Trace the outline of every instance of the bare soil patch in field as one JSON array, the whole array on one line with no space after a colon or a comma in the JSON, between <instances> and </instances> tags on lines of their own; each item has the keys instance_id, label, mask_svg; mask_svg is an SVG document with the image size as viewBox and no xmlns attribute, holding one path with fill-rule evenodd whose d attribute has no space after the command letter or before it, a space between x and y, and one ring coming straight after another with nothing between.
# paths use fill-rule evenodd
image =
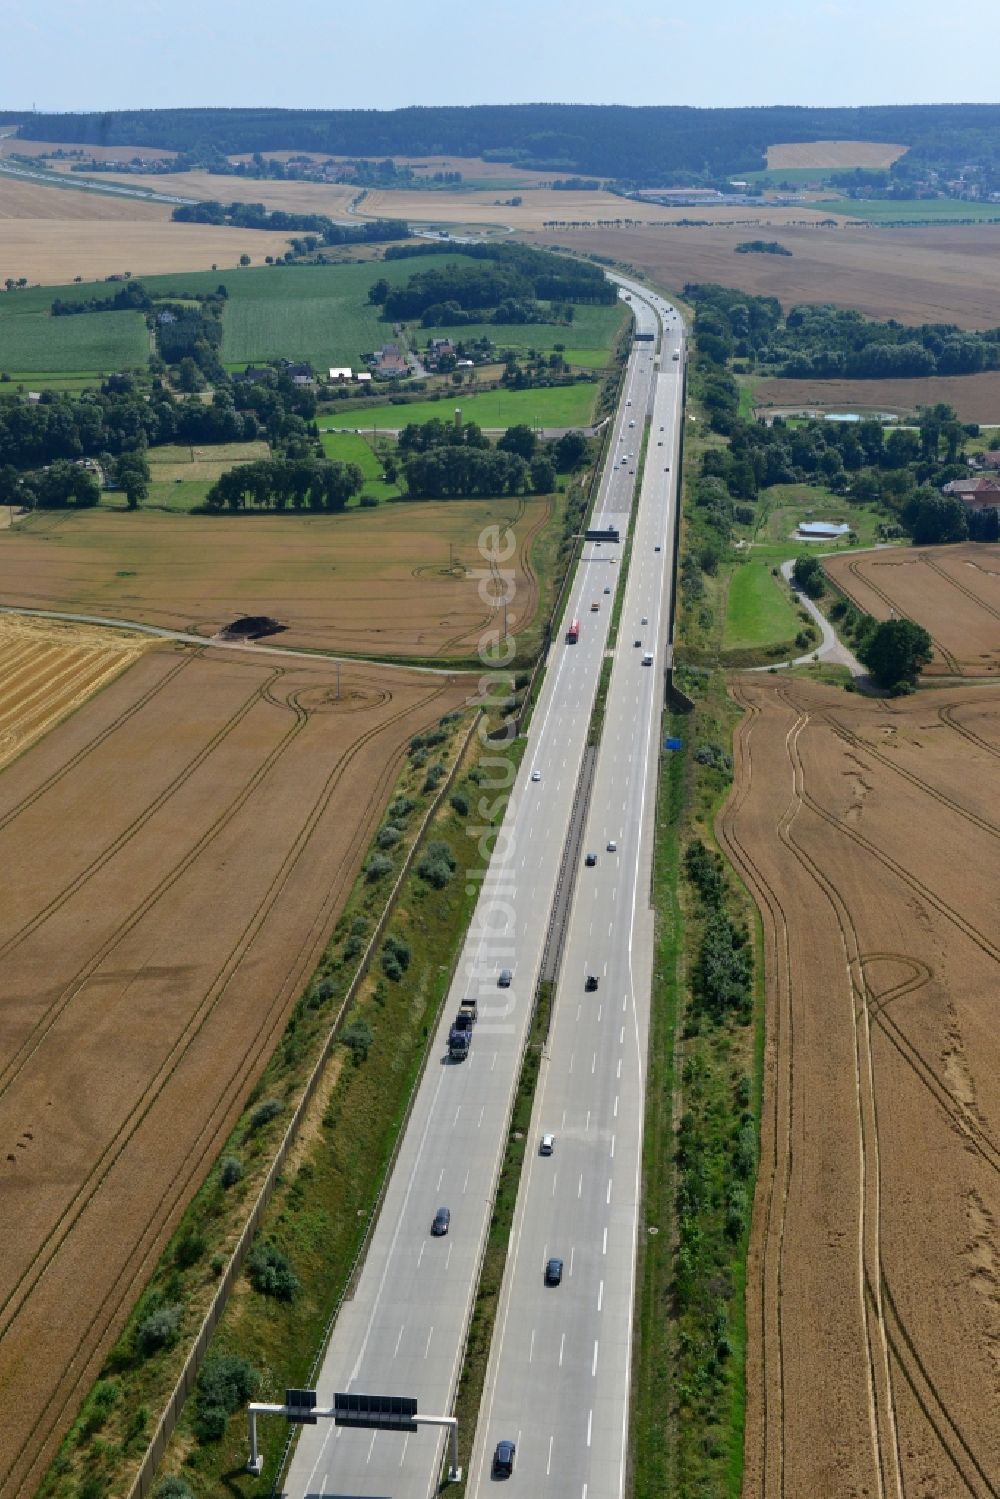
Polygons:
<instances>
[{"instance_id":1,"label":"bare soil patch in field","mask_svg":"<svg viewBox=\"0 0 1000 1499\"><path fill-rule=\"evenodd\" d=\"M995 1019L999 959L994 882L1000 834L1000 693L993 688L952 688L892 703L857 699L813 684L743 676L733 690L748 712L737 734L734 792L719 821L719 837L760 905L765 935L767 989L762 1130L747 1283L748 1340L745 1496L756 1499L793 1495L989 1495L1000 1470L1000 1441L995 1420L1000 1303L1000 1046Z\"/></svg>"},{"instance_id":2,"label":"bare soil patch in field","mask_svg":"<svg viewBox=\"0 0 1000 1499\"><path fill-rule=\"evenodd\" d=\"M859 141L819 140L811 142L800 142L777 144L767 149L768 170L806 168L887 168L907 151L907 146L897 144Z\"/></svg>"},{"instance_id":3,"label":"bare soil patch in field","mask_svg":"<svg viewBox=\"0 0 1000 1499\"><path fill-rule=\"evenodd\" d=\"M927 630L934 642L935 656L928 669L930 675L984 676L1000 673L1000 544L961 543L955 546L882 550L855 555L848 553L824 558L824 565L838 587L862 610L881 620L895 615L908 617Z\"/></svg>"},{"instance_id":4,"label":"bare soil patch in field","mask_svg":"<svg viewBox=\"0 0 1000 1499\"><path fill-rule=\"evenodd\" d=\"M398 771L407 741L464 701L469 687L451 677L351 665L337 678L331 666L180 646L152 650L0 776L0 868L18 871L0 905L5 1001L0 1013L0 1149L5 1235L0 1277L0 1389L6 1410L0 1438L0 1496L29 1496L185 1206L234 1123L333 927Z\"/></svg>"},{"instance_id":5,"label":"bare soil patch in field","mask_svg":"<svg viewBox=\"0 0 1000 1499\"><path fill-rule=\"evenodd\" d=\"M963 328L995 327L1000 296L1000 226L989 224L921 229L873 229L842 222L837 230L783 223L764 208L755 225L781 228L777 237L793 257L734 253L736 244L749 237L746 226L738 228L720 225L659 230L653 228L554 230L538 237L541 243L558 243L576 251L591 250L634 265L661 286L679 293L686 282L716 282L756 294L776 296L786 308L798 302L829 303L839 307L855 308L874 318L893 317L905 323L952 322ZM700 210L688 209L689 218L708 217Z\"/></svg>"},{"instance_id":6,"label":"bare soil patch in field","mask_svg":"<svg viewBox=\"0 0 1000 1499\"><path fill-rule=\"evenodd\" d=\"M478 542L485 527L513 528L518 550L505 566L515 570L507 622L520 634L534 624L540 594L530 555L533 540L551 516L551 500L513 499L410 504L329 516L177 516L154 512L93 511L83 515L37 513L0 536L0 599L9 604L130 620L212 636L238 615L270 615L287 627L280 644L329 651L446 659L474 655L484 630L497 625L497 612L484 599L493 587Z\"/></svg>"},{"instance_id":7,"label":"bare soil patch in field","mask_svg":"<svg viewBox=\"0 0 1000 1499\"><path fill-rule=\"evenodd\" d=\"M754 387L755 406L762 414L770 408L808 408L853 412L886 412L906 415L914 413L918 405L927 406L942 402L952 405L963 422L1000 423L1000 371L991 371L973 375L916 379L861 380L783 379L778 378L759 381Z\"/></svg>"},{"instance_id":8,"label":"bare soil patch in field","mask_svg":"<svg viewBox=\"0 0 1000 1499\"><path fill-rule=\"evenodd\" d=\"M0 768L13 760L58 722L129 666L149 644L141 636L62 623L42 621L0 613Z\"/></svg>"}]
</instances>

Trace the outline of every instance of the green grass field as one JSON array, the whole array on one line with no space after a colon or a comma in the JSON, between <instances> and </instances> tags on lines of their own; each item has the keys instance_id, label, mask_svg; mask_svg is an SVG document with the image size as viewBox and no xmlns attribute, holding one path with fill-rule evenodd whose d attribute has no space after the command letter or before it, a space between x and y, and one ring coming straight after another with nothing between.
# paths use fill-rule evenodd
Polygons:
<instances>
[{"instance_id":1,"label":"green grass field","mask_svg":"<svg viewBox=\"0 0 1000 1499\"><path fill-rule=\"evenodd\" d=\"M1000 204L964 202L949 199L909 200L838 200L829 204L832 211L883 225L906 224L988 223L1000 222ZM826 206L818 203L816 207Z\"/></svg>"},{"instance_id":2,"label":"green grass field","mask_svg":"<svg viewBox=\"0 0 1000 1499\"><path fill-rule=\"evenodd\" d=\"M154 298L186 301L224 285L229 297L223 320L222 361L233 371L251 362L285 357L310 361L319 372L340 364L359 365L361 355L392 340L392 326L380 320L378 308L367 303L368 290L375 280L384 276L392 285L403 284L422 264L406 259L323 266L284 266L192 272L140 278ZM148 333L139 312L96 313L53 319L48 311L56 296L68 302L108 296L114 291L107 283L82 283L59 287L30 288L0 296L0 371L14 376L95 374L127 366L144 366L149 353ZM626 315L624 307L577 307L572 325L473 326L462 329L412 329L413 341L423 347L431 337L487 336L503 348L551 352L556 344L565 344L568 361L582 368L603 368ZM441 258L441 263L468 261L457 254Z\"/></svg>"},{"instance_id":3,"label":"green grass field","mask_svg":"<svg viewBox=\"0 0 1000 1499\"><path fill-rule=\"evenodd\" d=\"M608 363L614 342L628 315L627 309L620 303L609 306L576 306L572 324L501 325L475 324L460 328L418 328L413 330L413 342L424 348L430 338L449 338L468 341L484 337L489 339L501 350L512 349L521 356L529 350L550 353L559 345L564 346L564 357L568 363L586 368L601 368Z\"/></svg>"},{"instance_id":4,"label":"green grass field","mask_svg":"<svg viewBox=\"0 0 1000 1499\"><path fill-rule=\"evenodd\" d=\"M729 586L723 645L725 650L744 650L762 647L793 639L801 625L783 580L772 576L770 563L756 557L736 568Z\"/></svg>"},{"instance_id":5,"label":"green grass field","mask_svg":"<svg viewBox=\"0 0 1000 1499\"><path fill-rule=\"evenodd\" d=\"M19 293L4 295L0 309L0 371L30 376L36 372L62 372L68 375L80 372L109 372L125 367L144 367L149 356L149 337L142 315L133 311L109 312L55 318L46 310L53 297L48 295L45 310L24 310Z\"/></svg>"},{"instance_id":6,"label":"green grass field","mask_svg":"<svg viewBox=\"0 0 1000 1499\"><path fill-rule=\"evenodd\" d=\"M381 501L397 498L402 493L398 484L389 484L382 480L382 465L367 438L352 432L327 433L323 434L321 441L325 455L331 460L358 464L365 476L364 495L373 495ZM392 439L379 439L385 443L392 444ZM353 499L349 506L356 506L358 501Z\"/></svg>"},{"instance_id":7,"label":"green grass field","mask_svg":"<svg viewBox=\"0 0 1000 1499\"><path fill-rule=\"evenodd\" d=\"M209 487L230 467L270 456L268 444L262 440L205 447L193 447L185 445L165 445L149 449L147 455L150 471L149 493L143 507L186 513L203 504ZM124 494L111 490L102 496L102 507L125 509Z\"/></svg>"},{"instance_id":8,"label":"green grass field","mask_svg":"<svg viewBox=\"0 0 1000 1499\"><path fill-rule=\"evenodd\" d=\"M388 404L377 407L351 403L350 407L328 419L331 424L363 429L398 430L411 423L419 424L433 419L452 420L455 408L460 406L464 420L475 422L485 429L498 429L521 423L543 427L587 426L590 422L599 385L586 382L578 385L518 391L499 390L480 394L452 393L438 401L425 401L402 404Z\"/></svg>"}]
</instances>

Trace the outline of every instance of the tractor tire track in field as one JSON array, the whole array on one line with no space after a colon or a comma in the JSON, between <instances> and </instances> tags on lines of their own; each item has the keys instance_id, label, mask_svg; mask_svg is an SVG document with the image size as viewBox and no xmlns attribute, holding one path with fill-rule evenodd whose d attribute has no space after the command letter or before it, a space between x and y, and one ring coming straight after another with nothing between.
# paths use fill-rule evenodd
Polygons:
<instances>
[{"instance_id":1,"label":"tractor tire track in field","mask_svg":"<svg viewBox=\"0 0 1000 1499\"><path fill-rule=\"evenodd\" d=\"M887 1010L896 1000L923 987L934 975L927 966L900 954L866 954L861 958L855 988L870 1021L875 1019L880 1029L930 1092L968 1147L974 1150L994 1172L1000 1169L1000 1150L969 1108L943 1084L917 1049L909 1042ZM937 1440L971 1494L996 1496L998 1492L938 1392L894 1300L879 1240L877 1281L866 1266L866 1296L877 1312L883 1337ZM889 959L911 966L911 976L881 995L871 996L864 974L865 966L879 959ZM887 863L904 883L909 883L949 918L955 915L944 901L937 901L925 887L862 839L869 851ZM906 776L933 798L953 811L966 815L962 808L915 777ZM790 689L782 688L778 694L790 711L797 711ZM851 837L854 832L829 813L826 819ZM827 815L808 794L803 800L815 813ZM869 1042L873 1109L875 1104L874 1064ZM845 904L844 913L850 923L855 950L859 939ZM975 942L981 935L970 925L962 931ZM977 1481L970 1481L964 1467L972 1468ZM804 862L813 864L809 856L798 850ZM887 759L889 768L900 770ZM897 1448L897 1463L902 1471Z\"/></svg>"},{"instance_id":2,"label":"tractor tire track in field","mask_svg":"<svg viewBox=\"0 0 1000 1499\"><path fill-rule=\"evenodd\" d=\"M180 660L158 681L132 702L98 732L93 739L71 756L46 778L30 793L0 816L0 831L4 830L25 810L42 797L111 737L121 727L151 702L194 659L194 655L188 654Z\"/></svg>"},{"instance_id":3,"label":"tractor tire track in field","mask_svg":"<svg viewBox=\"0 0 1000 1499\"><path fill-rule=\"evenodd\" d=\"M960 708L976 700L968 699L939 708L937 712L938 719L945 725L974 745L996 758L1000 758L1000 748L958 721L954 716L955 712Z\"/></svg>"},{"instance_id":4,"label":"tractor tire track in field","mask_svg":"<svg viewBox=\"0 0 1000 1499\"><path fill-rule=\"evenodd\" d=\"M6 957L86 885L89 880L112 860L149 821L152 817L166 805L187 781L224 742L258 702L265 698L275 706L286 706L269 694L268 686L284 673L284 668L277 668L268 681L253 692L228 719L143 809L141 813L90 861L78 873L61 891L38 909L0 945L0 960ZM22 1046L0 1071L0 1098L20 1070L17 1064L23 1050L30 1046L35 1034L34 1030L25 1039ZM46 1022L51 1011L47 1011L37 1022L43 1036L50 1027Z\"/></svg>"},{"instance_id":5,"label":"tractor tire track in field","mask_svg":"<svg viewBox=\"0 0 1000 1499\"><path fill-rule=\"evenodd\" d=\"M1000 611L962 583L938 563L929 552L921 552L918 559L931 570L977 606L985 611L1000 621Z\"/></svg>"},{"instance_id":6,"label":"tractor tire track in field","mask_svg":"<svg viewBox=\"0 0 1000 1499\"><path fill-rule=\"evenodd\" d=\"M792 1164L794 1016L791 1001L788 926L780 900L738 833L739 817L751 793L753 774L751 739L761 711L736 689L734 694L746 713L734 741L734 790L718 818L718 839L749 886L764 920L766 972L774 979L774 1002L765 1041L765 1075L772 1058L771 1109L763 1112L760 1157L747 1267L747 1283L754 1297L752 1317L758 1328L756 1355L756 1381L747 1377L747 1431L754 1425L761 1445L759 1462L748 1446L743 1492L765 1499L783 1499L785 1492L785 1371L781 1303L784 1238ZM760 1401L759 1414L752 1411L754 1397Z\"/></svg>"},{"instance_id":7,"label":"tractor tire track in field","mask_svg":"<svg viewBox=\"0 0 1000 1499\"><path fill-rule=\"evenodd\" d=\"M859 1264L868 1350L869 1383L879 1494L904 1495L902 1459L893 1396L892 1377L904 1377L937 1440L967 1492L979 1499L999 1492L937 1390L893 1298L882 1253L880 1232L881 1198L876 1083L870 1026L874 1024L920 1081L966 1143L994 1171L1000 1171L1000 1148L968 1107L949 1090L902 1031L889 1009L899 1000L923 987L933 976L927 965L896 952L862 953L856 927L838 888L794 837L795 814L784 813L777 827L779 838L825 894L834 910L848 962L852 991L862 1183ZM957 915L913 877L815 802L805 789L805 771L798 742L811 716L794 701L790 687L778 689L777 696L796 719L785 740L799 803L854 840L952 920ZM882 960L910 969L903 980L878 993L869 987L869 968ZM955 813L965 811L914 777L906 777ZM733 816L741 810L750 785L740 762L741 796L733 804ZM959 922L962 932L988 950L992 947L970 923ZM752 713L760 711L736 688L735 698ZM854 744L854 736L843 734L845 741ZM743 721L741 737L750 737ZM766 1371L760 1377L766 1391Z\"/></svg>"},{"instance_id":8,"label":"tractor tire track in field","mask_svg":"<svg viewBox=\"0 0 1000 1499\"><path fill-rule=\"evenodd\" d=\"M17 1452L16 1463L26 1475L78 1396L89 1363L106 1333L127 1308L148 1275L161 1237L172 1217L203 1173L207 1156L251 1075L273 1048L284 1019L289 995L303 984L315 960L317 944L328 933L330 921L343 892L344 879L328 892L306 938L291 962L289 979L258 1025L253 1044L237 1060L198 1136L187 1148L120 1276L95 1310L69 1359L56 1396L47 1406L45 1430L36 1427ZM132 1112L89 1175L87 1199L78 1203L71 1223L61 1216L59 1242L46 1245L48 1264L150 1110L228 988L243 956L282 892L322 818L347 767L375 737L440 696L443 689L438 687L357 738L330 772L297 837L271 882L266 901L260 904L220 970L213 985L148 1088L144 1099ZM352 870L359 851L368 843L369 826L358 824L342 868ZM379 806L381 794L391 788L403 748L384 768L371 804ZM0 1333L13 1321L30 1291L30 1286L10 1316L0 1319ZM293 732L297 733L307 716L292 696L287 705L301 715ZM7 1486L0 1481L0 1495Z\"/></svg>"},{"instance_id":9,"label":"tractor tire track in field","mask_svg":"<svg viewBox=\"0 0 1000 1499\"><path fill-rule=\"evenodd\" d=\"M881 588L866 574L859 572L863 559L855 558L848 565L848 570L860 585L868 590L881 600L888 610L887 618L896 617L900 612L891 596ZM952 673L958 677L964 674L961 665L933 634L931 634L932 644ZM836 580L835 586L839 587L862 614L870 613L856 596L843 586L842 582Z\"/></svg>"}]
</instances>

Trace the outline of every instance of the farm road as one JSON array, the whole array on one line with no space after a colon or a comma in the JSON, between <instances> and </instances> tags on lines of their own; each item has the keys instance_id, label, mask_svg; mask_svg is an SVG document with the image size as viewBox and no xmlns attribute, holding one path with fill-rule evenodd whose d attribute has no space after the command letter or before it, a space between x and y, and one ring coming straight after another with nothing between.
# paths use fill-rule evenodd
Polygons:
<instances>
[{"instance_id":1,"label":"farm road","mask_svg":"<svg viewBox=\"0 0 1000 1499\"><path fill-rule=\"evenodd\" d=\"M0 605L0 613L120 629L125 629L167 640L229 650L295 658L315 662L339 662L352 665L365 664L365 658L341 657L320 652L311 652L276 646L265 646L247 642L224 641L218 638L171 630L130 620L59 611L25 608ZM416 672L451 678L464 674L451 669L420 666L409 666L373 658L370 663L383 669Z\"/></svg>"}]
</instances>

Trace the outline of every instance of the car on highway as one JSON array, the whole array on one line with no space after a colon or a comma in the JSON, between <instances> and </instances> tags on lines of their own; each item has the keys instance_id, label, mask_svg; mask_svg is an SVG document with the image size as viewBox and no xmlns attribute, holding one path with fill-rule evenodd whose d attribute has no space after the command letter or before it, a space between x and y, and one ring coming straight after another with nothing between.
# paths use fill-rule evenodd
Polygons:
<instances>
[{"instance_id":1,"label":"car on highway","mask_svg":"<svg viewBox=\"0 0 1000 1499\"><path fill-rule=\"evenodd\" d=\"M512 970L508 967L502 967L498 976L498 987L510 987L512 980Z\"/></svg>"},{"instance_id":2,"label":"car on highway","mask_svg":"<svg viewBox=\"0 0 1000 1499\"><path fill-rule=\"evenodd\" d=\"M653 663L653 655L649 652L645 652L642 658L642 666L651 666Z\"/></svg>"},{"instance_id":3,"label":"car on highway","mask_svg":"<svg viewBox=\"0 0 1000 1499\"><path fill-rule=\"evenodd\" d=\"M592 992L598 990L599 979L593 975L587 975L585 983L585 992Z\"/></svg>"},{"instance_id":4,"label":"car on highway","mask_svg":"<svg viewBox=\"0 0 1000 1499\"><path fill-rule=\"evenodd\" d=\"M634 428L636 424L634 419L630 419L629 424L629 428Z\"/></svg>"},{"instance_id":5,"label":"car on highway","mask_svg":"<svg viewBox=\"0 0 1000 1499\"><path fill-rule=\"evenodd\" d=\"M547 1262L545 1269L545 1284L552 1287L557 1286L561 1283L563 1271L563 1259L556 1257L552 1257Z\"/></svg>"},{"instance_id":6,"label":"car on highway","mask_svg":"<svg viewBox=\"0 0 1000 1499\"><path fill-rule=\"evenodd\" d=\"M680 353L677 351L675 351L672 356L672 361L679 361L680 357Z\"/></svg>"},{"instance_id":7,"label":"car on highway","mask_svg":"<svg viewBox=\"0 0 1000 1499\"><path fill-rule=\"evenodd\" d=\"M591 612L598 612L600 607L599 601L593 601L591 605Z\"/></svg>"},{"instance_id":8,"label":"car on highway","mask_svg":"<svg viewBox=\"0 0 1000 1499\"><path fill-rule=\"evenodd\" d=\"M596 865L597 857L595 853L589 852L585 858L585 865L588 867L592 867Z\"/></svg>"},{"instance_id":9,"label":"car on highway","mask_svg":"<svg viewBox=\"0 0 1000 1499\"><path fill-rule=\"evenodd\" d=\"M539 1154L543 1156L551 1156L554 1152L554 1146L555 1136L551 1133L546 1133L542 1135L539 1148Z\"/></svg>"},{"instance_id":10,"label":"car on highway","mask_svg":"<svg viewBox=\"0 0 1000 1499\"><path fill-rule=\"evenodd\" d=\"M541 772L536 769L531 772L531 776L530 778L532 782L539 782L541 779Z\"/></svg>"},{"instance_id":11,"label":"car on highway","mask_svg":"<svg viewBox=\"0 0 1000 1499\"><path fill-rule=\"evenodd\" d=\"M604 594L608 596L611 592L610 586L606 586L604 589Z\"/></svg>"},{"instance_id":12,"label":"car on highway","mask_svg":"<svg viewBox=\"0 0 1000 1499\"><path fill-rule=\"evenodd\" d=\"M608 841L607 846L607 852L617 852L617 841L612 839Z\"/></svg>"},{"instance_id":13,"label":"car on highway","mask_svg":"<svg viewBox=\"0 0 1000 1499\"><path fill-rule=\"evenodd\" d=\"M641 624L644 625L648 624L648 616L641 616Z\"/></svg>"},{"instance_id":14,"label":"car on highway","mask_svg":"<svg viewBox=\"0 0 1000 1499\"><path fill-rule=\"evenodd\" d=\"M443 1206L438 1208L433 1220L431 1228L431 1235L437 1237L448 1235L451 1216L449 1207Z\"/></svg>"},{"instance_id":15,"label":"car on highway","mask_svg":"<svg viewBox=\"0 0 1000 1499\"><path fill-rule=\"evenodd\" d=\"M502 1440L497 1443L493 1459L493 1478L505 1478L513 1475L516 1448L514 1442L507 1440Z\"/></svg>"},{"instance_id":16,"label":"car on highway","mask_svg":"<svg viewBox=\"0 0 1000 1499\"><path fill-rule=\"evenodd\" d=\"M641 648L642 644L641 639L634 639L634 648Z\"/></svg>"},{"instance_id":17,"label":"car on highway","mask_svg":"<svg viewBox=\"0 0 1000 1499\"><path fill-rule=\"evenodd\" d=\"M655 545L654 550L657 553L661 552L661 546L659 545Z\"/></svg>"}]
</instances>

